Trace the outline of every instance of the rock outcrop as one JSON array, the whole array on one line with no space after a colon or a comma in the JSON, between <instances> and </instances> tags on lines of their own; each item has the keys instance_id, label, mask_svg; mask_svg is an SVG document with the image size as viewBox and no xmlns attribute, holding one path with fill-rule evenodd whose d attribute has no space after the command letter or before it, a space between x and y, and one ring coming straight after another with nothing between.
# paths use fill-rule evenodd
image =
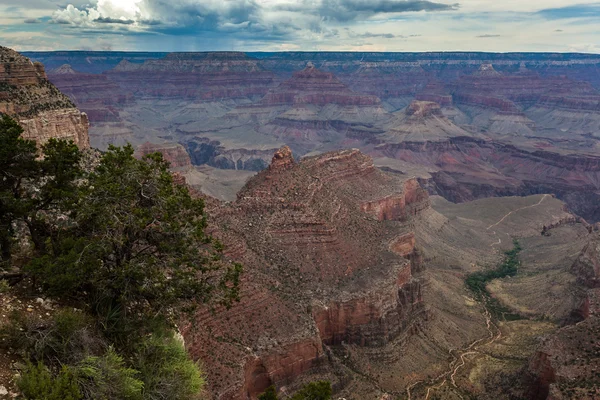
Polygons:
<instances>
[{"instance_id":1,"label":"rock outcrop","mask_svg":"<svg viewBox=\"0 0 600 400\"><path fill-rule=\"evenodd\" d=\"M329 350L344 343L377 348L386 345L402 334L409 334L412 325L425 323L419 316L424 310L420 280L414 274L411 258L415 253L415 240L407 224L429 206L428 197L415 180L406 181L376 169L370 158L355 150L340 151L294 161L291 150L285 147L275 153L270 167L251 179L238 195L238 200L229 206L215 206L211 211L212 219L219 228L214 233L226 246L228 256L246 266L241 303L216 315L201 312L195 320L197 326L186 329L186 340L192 354L205 364L214 397L224 399L252 399L269 385L292 386L304 375L330 376L336 385L344 385L335 372L344 366L342 361L331 357ZM403 199L397 213L375 210L384 208L385 198Z\"/></svg>"},{"instance_id":2,"label":"rock outcrop","mask_svg":"<svg viewBox=\"0 0 600 400\"><path fill-rule=\"evenodd\" d=\"M107 72L111 80L117 83L123 88L139 97L192 99L204 101L222 101L228 99L240 100L264 95L273 82L273 74L263 69L256 60L242 53L232 52L215 52L213 53L172 53L159 60L148 60L141 64L135 64L123 61L114 69Z\"/></svg>"},{"instance_id":3,"label":"rock outcrop","mask_svg":"<svg viewBox=\"0 0 600 400\"><path fill-rule=\"evenodd\" d=\"M214 167L222 169L253 171L260 171L268 167L276 148L258 149L234 148L226 148L221 142L197 136L194 140L190 140L184 143L194 165L200 165L207 164Z\"/></svg>"},{"instance_id":4,"label":"rock outcrop","mask_svg":"<svg viewBox=\"0 0 600 400\"><path fill-rule=\"evenodd\" d=\"M529 362L528 371L531 377L530 398L540 400L549 399L553 400L580 399L595 399L600 397L600 386L597 385L600 368L600 342L598 341L600 330L600 254L599 250L600 238L596 231L590 235L590 239L571 268L571 272L577 276L577 282L585 288L580 308L573 313L582 320L573 325L567 326L545 339Z\"/></svg>"},{"instance_id":5,"label":"rock outcrop","mask_svg":"<svg viewBox=\"0 0 600 400\"><path fill-rule=\"evenodd\" d=\"M410 142L429 142L444 141L450 138L461 137L481 137L481 136L470 132L456 125L447 118L443 113L440 105L434 102L426 101L418 101L414 100L403 112L400 112L388 125L388 130L385 135L382 135L381 140L387 143Z\"/></svg>"},{"instance_id":6,"label":"rock outcrop","mask_svg":"<svg viewBox=\"0 0 600 400\"><path fill-rule=\"evenodd\" d=\"M24 129L23 137L34 140L41 145L51 138L66 139L74 141L81 148L89 148L88 125L87 115L77 110L71 100L48 81L43 65L38 63L33 63L27 58L8 48L0 47L0 112L17 119Z\"/></svg>"},{"instance_id":7,"label":"rock outcrop","mask_svg":"<svg viewBox=\"0 0 600 400\"><path fill-rule=\"evenodd\" d=\"M133 97L131 93L126 93L116 84L108 79L107 75L97 74L84 74L76 71L69 65L67 64L48 72L48 79L55 85L77 105L77 107L86 113L92 126L99 125L106 123L117 123L122 122L119 110L124 106L133 102Z\"/></svg>"},{"instance_id":8,"label":"rock outcrop","mask_svg":"<svg viewBox=\"0 0 600 400\"><path fill-rule=\"evenodd\" d=\"M571 269L572 273L576 275L578 279L578 283L588 288L600 288L600 238L596 238L590 241L582 251L578 258L572 266Z\"/></svg>"},{"instance_id":9,"label":"rock outcrop","mask_svg":"<svg viewBox=\"0 0 600 400\"><path fill-rule=\"evenodd\" d=\"M383 107L380 99L374 96L354 92L331 73L322 71L309 64L305 69L295 72L292 77L269 91L257 104L239 107L227 115L243 123L258 124L258 130L283 140L287 143L294 143L304 148L317 147L320 142L333 138L348 137L368 138L382 131L374 126L375 122L388 120L390 116Z\"/></svg>"},{"instance_id":10,"label":"rock outcrop","mask_svg":"<svg viewBox=\"0 0 600 400\"><path fill-rule=\"evenodd\" d=\"M175 143L166 143L158 144L147 142L137 148L136 151L135 156L139 158L149 154L157 152L162 153L165 160L169 162L171 170L175 172L183 172L191 170L193 167L188 153L182 145Z\"/></svg>"}]
</instances>

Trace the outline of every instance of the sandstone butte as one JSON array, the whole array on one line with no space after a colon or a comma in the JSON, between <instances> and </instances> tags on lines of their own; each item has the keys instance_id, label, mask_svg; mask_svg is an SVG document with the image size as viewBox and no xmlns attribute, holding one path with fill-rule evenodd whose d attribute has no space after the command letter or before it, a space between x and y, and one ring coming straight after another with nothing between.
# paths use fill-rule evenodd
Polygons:
<instances>
[{"instance_id":1,"label":"sandstone butte","mask_svg":"<svg viewBox=\"0 0 600 400\"><path fill-rule=\"evenodd\" d=\"M357 150L346 150L303 159L295 163L290 148L284 147L275 153L270 167L252 178L239 193L237 201L230 204L208 201L212 233L224 242L227 256L245 265L240 303L229 310L220 310L214 315L208 310L200 312L183 330L190 353L205 365L211 392L218 399L252 399L272 383L280 387L301 382L303 377L327 378L339 383L336 373L342 367L332 354L330 346L352 344L367 348L380 348L415 329L427 318L418 275L421 262L410 223L429 207L428 195L414 179L401 179L375 168L371 159Z\"/></svg>"},{"instance_id":2,"label":"sandstone butte","mask_svg":"<svg viewBox=\"0 0 600 400\"><path fill-rule=\"evenodd\" d=\"M0 47L0 113L6 114L16 119L24 129L23 137L36 141L40 146L51 138L67 139L71 140L81 148L89 148L88 123L87 115L78 110L70 99L59 91L55 86L48 81L43 65L39 63L33 63L27 58L8 48Z\"/></svg>"},{"instance_id":3,"label":"sandstone butte","mask_svg":"<svg viewBox=\"0 0 600 400\"><path fill-rule=\"evenodd\" d=\"M333 74L319 69L309 62L304 69L294 72L291 77L268 91L262 99L251 104L239 106L227 114L227 118L235 118L241 122L255 125L258 131L281 139L288 143L297 143L304 148L311 148L325 139L334 139L343 134L359 138L368 137L381 130L374 127L375 122L388 120L389 116L378 97L355 92Z\"/></svg>"}]
</instances>

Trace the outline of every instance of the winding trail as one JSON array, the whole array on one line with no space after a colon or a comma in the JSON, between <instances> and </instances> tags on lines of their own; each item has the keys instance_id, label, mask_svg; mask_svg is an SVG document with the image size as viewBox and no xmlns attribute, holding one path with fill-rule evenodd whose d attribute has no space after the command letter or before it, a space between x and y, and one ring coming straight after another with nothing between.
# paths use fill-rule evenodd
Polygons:
<instances>
[{"instance_id":1,"label":"winding trail","mask_svg":"<svg viewBox=\"0 0 600 400\"><path fill-rule=\"evenodd\" d=\"M449 364L447 370L437 377L429 380L426 392L425 400L428 400L432 392L441 388L449 381L456 388L458 388L455 378L460 369L466 365L465 357L475 354L483 354L475 347L485 341L486 345L492 344L502 337L502 330L492 321L492 316L486 306L482 303L484 310L484 316L486 320L487 337L483 337L473 342L467 347L459 351L458 355L453 355L453 359ZM523 210L539 206L550 195L544 194L540 200L535 204L519 208L509 212L498 221L485 229L487 230L492 229L500 224L513 214ZM413 382L406 390L408 396L408 400L412 400L411 390L425 381ZM491 248L502 243L501 238L498 238L498 242L492 243ZM497 235L496 231L492 231L492 235ZM451 355L453 350L450 350Z\"/></svg>"},{"instance_id":2,"label":"winding trail","mask_svg":"<svg viewBox=\"0 0 600 400\"><path fill-rule=\"evenodd\" d=\"M459 370L466 365L465 357L474 354L481 354L481 352L477 350L476 346L485 341L486 345L493 343L502 337L502 333L500 329L492 320L492 316L484 304L484 314L486 321L486 328L488 331L488 336L479 339L473 342L467 347L459 351L459 355L455 356L453 360L450 362L447 370L437 377L429 381L429 385L427 388L425 400L429 400L430 395L433 391L438 390L444 386L449 380L455 388L458 388L455 379L455 377ZM411 395L410 390L424 381L417 381L407 388L408 399L411 400Z\"/></svg>"},{"instance_id":3,"label":"winding trail","mask_svg":"<svg viewBox=\"0 0 600 400\"><path fill-rule=\"evenodd\" d=\"M522 210L536 207L540 205L546 198L551 196L548 194L544 194L543 196L538 203L520 208L515 210L511 211L504 216L497 222L496 223L489 226L486 230L489 230L503 222L504 220L514 213L518 212Z\"/></svg>"}]
</instances>

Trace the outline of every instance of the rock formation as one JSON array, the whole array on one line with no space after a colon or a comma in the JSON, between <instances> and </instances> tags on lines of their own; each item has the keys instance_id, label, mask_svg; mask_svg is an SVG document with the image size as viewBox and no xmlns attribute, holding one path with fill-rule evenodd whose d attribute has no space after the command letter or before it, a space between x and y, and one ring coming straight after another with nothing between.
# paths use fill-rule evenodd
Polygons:
<instances>
[{"instance_id":1,"label":"rock formation","mask_svg":"<svg viewBox=\"0 0 600 400\"><path fill-rule=\"evenodd\" d=\"M139 158L149 154L157 152L162 153L165 160L169 162L171 170L177 172L184 172L192 169L192 164L188 153L182 145L175 143L167 143L157 144L146 142L137 148L136 151L135 156Z\"/></svg>"},{"instance_id":2,"label":"rock formation","mask_svg":"<svg viewBox=\"0 0 600 400\"><path fill-rule=\"evenodd\" d=\"M590 241L582 251L578 258L571 268L572 272L576 275L580 284L588 288L600 288L600 238L596 238Z\"/></svg>"},{"instance_id":3,"label":"rock formation","mask_svg":"<svg viewBox=\"0 0 600 400\"><path fill-rule=\"evenodd\" d=\"M51 138L55 138L72 140L81 148L89 148L88 125L87 115L77 110L71 100L60 92L57 88L48 81L42 63L33 63L27 58L8 48L0 47L0 112L17 119L24 129L23 137L34 140L41 145Z\"/></svg>"},{"instance_id":4,"label":"rock formation","mask_svg":"<svg viewBox=\"0 0 600 400\"><path fill-rule=\"evenodd\" d=\"M311 64L304 69L294 73L292 77L270 91L257 103L237 108L228 115L243 123L258 124L258 130L290 143L294 143L304 148L315 148L324 140L346 136L351 137L368 138L381 131L373 126L378 121L386 121L389 115L377 97L353 92L332 74L318 69Z\"/></svg>"},{"instance_id":5,"label":"rock formation","mask_svg":"<svg viewBox=\"0 0 600 400\"><path fill-rule=\"evenodd\" d=\"M575 313L584 320L563 328L556 333L546 338L530 361L528 370L531 375L531 383L530 396L534 399L566 400L575 398L580 399L594 399L600 397L600 386L597 385L600 368L600 344L598 340L600 329L600 271L598 267L600 263L600 255L598 248L600 240L596 232L590 235L590 240L581 253L570 270L576 275L579 284L587 288L580 307Z\"/></svg>"},{"instance_id":6,"label":"rock formation","mask_svg":"<svg viewBox=\"0 0 600 400\"><path fill-rule=\"evenodd\" d=\"M120 115L119 109L125 105L133 101L132 93L126 93L117 85L108 79L106 75L96 74L85 74L77 72L70 65L66 64L54 70L48 72L48 79L55 85L75 103L77 107L87 114L91 125L94 126L109 122L122 122Z\"/></svg>"},{"instance_id":7,"label":"rock formation","mask_svg":"<svg viewBox=\"0 0 600 400\"><path fill-rule=\"evenodd\" d=\"M186 331L186 340L192 354L202 360L210 377L211 389L215 397L225 399L253 398L272 383L279 387L300 381L303 375L330 376L333 381L339 381L335 371L343 367L339 361L328 356L330 348L346 343L377 348L386 345L401 334L407 334L410 326L424 322L419 316L423 311L420 282L412 273L418 266L409 259L417 250L406 222L419 217L419 211L428 208L427 193L414 181L405 181L375 169L370 158L353 149L294 161L290 149L285 147L275 153L270 167L250 180L238 195L238 200L229 206L218 206L211 210L212 219L219 228L214 232L226 246L228 257L243 262L246 270L241 303L216 315L200 312L196 326L190 325ZM386 198L397 199L388 204Z\"/></svg>"},{"instance_id":8,"label":"rock formation","mask_svg":"<svg viewBox=\"0 0 600 400\"><path fill-rule=\"evenodd\" d=\"M473 76L482 77L497 77L502 76L502 74L494 69L493 65L488 63L483 63L479 68L479 70L472 74Z\"/></svg>"},{"instance_id":9,"label":"rock formation","mask_svg":"<svg viewBox=\"0 0 600 400\"><path fill-rule=\"evenodd\" d=\"M389 129L387 133L381 137L381 140L387 143L410 142L432 142L448 140L449 138L460 137L480 137L461 128L450 121L443 113L439 104L428 101L413 101L404 111L399 113L388 125Z\"/></svg>"},{"instance_id":10,"label":"rock formation","mask_svg":"<svg viewBox=\"0 0 600 400\"><path fill-rule=\"evenodd\" d=\"M132 92L138 96L149 97L191 99L206 101L221 101L227 99L240 99L264 95L273 81L273 74L263 69L256 61L243 53L229 52L218 52L214 53L172 53L159 60L149 60L141 64L135 64L123 61L115 68L107 72L108 76L126 90Z\"/></svg>"}]
</instances>

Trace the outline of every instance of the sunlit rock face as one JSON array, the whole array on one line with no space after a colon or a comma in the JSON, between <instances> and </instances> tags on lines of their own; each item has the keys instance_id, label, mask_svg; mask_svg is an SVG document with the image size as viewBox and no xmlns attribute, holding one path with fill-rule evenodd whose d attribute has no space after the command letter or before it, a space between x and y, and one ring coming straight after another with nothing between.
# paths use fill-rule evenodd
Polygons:
<instances>
[{"instance_id":1,"label":"sunlit rock face","mask_svg":"<svg viewBox=\"0 0 600 400\"><path fill-rule=\"evenodd\" d=\"M250 180L238 194L238 200L228 205L212 204L210 211L216 235L225 243L227 256L244 264L245 271L240 304L216 314L202 311L186 330L186 340L193 356L201 359L211 377L210 381L215 398L240 399L252 398L273 383L279 387L302 381L302 377L317 373L330 374L337 368L328 357L329 347L347 344L389 352L392 348L384 347L402 335L410 335L416 325L426 323L421 281L412 274L416 263L416 241L409 224L429 208L429 197L415 180L402 179L375 168L371 159L357 150L346 150L295 160L290 149L284 146L274 154L271 165ZM219 340L222 335L236 340Z\"/></svg>"},{"instance_id":2,"label":"sunlit rock face","mask_svg":"<svg viewBox=\"0 0 600 400\"><path fill-rule=\"evenodd\" d=\"M8 48L0 47L0 113L6 114L18 120L24 130L23 137L36 141L40 146L51 138L72 140L81 148L89 148L88 125L88 119L86 114L79 111L68 97L63 94L53 85L48 81L43 65L39 63L33 63L27 58Z\"/></svg>"}]
</instances>

